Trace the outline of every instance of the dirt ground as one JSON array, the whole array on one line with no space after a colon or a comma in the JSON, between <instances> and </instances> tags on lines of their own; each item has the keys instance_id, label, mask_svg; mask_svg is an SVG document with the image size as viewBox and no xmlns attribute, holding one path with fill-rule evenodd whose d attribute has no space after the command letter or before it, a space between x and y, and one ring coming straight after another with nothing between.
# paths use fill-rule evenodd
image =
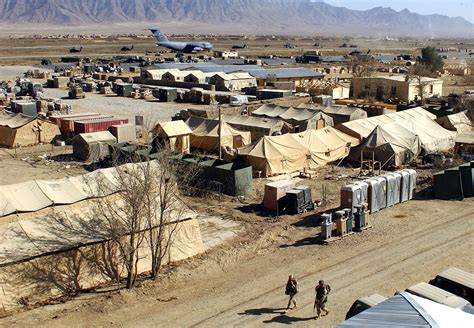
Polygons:
<instances>
[{"instance_id":1,"label":"dirt ground","mask_svg":"<svg viewBox=\"0 0 474 328\"><path fill-rule=\"evenodd\" d=\"M159 282L143 281L138 288L130 291L100 292L82 295L64 304L53 305L27 311L0 320L0 326L17 327L187 327L191 326L208 327L235 326L252 327L285 325L330 327L343 320L346 312L356 298L376 292L388 297L420 281L428 281L437 273L450 266L456 266L474 273L474 198L461 201L429 200L430 190L425 188L429 183L430 171L420 171L420 189L415 200L384 210L371 216L372 228L328 245L317 244L320 228L316 226L317 214L313 212L298 216L284 216L277 218L269 216L256 205L262 194L258 192L244 204L232 198L218 199L190 200L196 209L211 216L217 215L240 222L243 228L238 237L195 258L184 261L173 267ZM320 197L323 184L329 191L328 203L321 211L337 207L339 186L345 181L324 180L329 175L345 176L355 174L351 169L340 168L336 173L329 167L320 170L319 176L314 181L302 180L312 185L315 199ZM331 313L315 322L312 311L315 281L323 279L332 286L329 305ZM288 274L293 274L299 279L298 309L283 313L287 300L283 292ZM256 190L260 189L264 181L256 181Z\"/></svg>"}]
</instances>

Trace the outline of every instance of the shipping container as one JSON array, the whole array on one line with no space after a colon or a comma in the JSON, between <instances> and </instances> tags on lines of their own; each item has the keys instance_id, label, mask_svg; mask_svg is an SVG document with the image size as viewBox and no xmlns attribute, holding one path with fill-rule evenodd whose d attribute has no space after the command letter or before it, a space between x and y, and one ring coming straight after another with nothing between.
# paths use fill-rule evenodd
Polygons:
<instances>
[{"instance_id":1,"label":"shipping container","mask_svg":"<svg viewBox=\"0 0 474 328\"><path fill-rule=\"evenodd\" d=\"M109 118L94 119L79 121L74 121L74 132L75 134L96 132L107 131L112 125L116 125L128 123L128 119L122 118L113 117Z\"/></svg>"},{"instance_id":2,"label":"shipping container","mask_svg":"<svg viewBox=\"0 0 474 328\"><path fill-rule=\"evenodd\" d=\"M123 84L115 84L115 86L116 92L118 96L126 97L130 97L131 94L133 90L133 85L129 83L125 83Z\"/></svg>"},{"instance_id":3,"label":"shipping container","mask_svg":"<svg viewBox=\"0 0 474 328\"><path fill-rule=\"evenodd\" d=\"M158 89L158 97L156 98L159 98L160 102L172 102L176 100L178 96L177 95L177 89L175 88L162 88Z\"/></svg>"},{"instance_id":4,"label":"shipping container","mask_svg":"<svg viewBox=\"0 0 474 328\"><path fill-rule=\"evenodd\" d=\"M292 96L292 91L290 90L286 90L266 89L257 89L256 94L257 99L260 100L279 98Z\"/></svg>"},{"instance_id":5,"label":"shipping container","mask_svg":"<svg viewBox=\"0 0 474 328\"><path fill-rule=\"evenodd\" d=\"M100 113L95 113L90 112L86 113L82 113L70 114L65 114L55 115L49 116L49 120L51 121L59 126L60 126L60 120L63 119L73 118L89 116L94 116L92 115L98 116L99 114Z\"/></svg>"},{"instance_id":6,"label":"shipping container","mask_svg":"<svg viewBox=\"0 0 474 328\"><path fill-rule=\"evenodd\" d=\"M60 118L57 123L60 129L63 134L67 134L73 132L74 132L74 122L77 121L84 121L92 119L97 119L110 118L113 116L109 116L100 114L87 114L87 115L72 117Z\"/></svg>"}]
</instances>

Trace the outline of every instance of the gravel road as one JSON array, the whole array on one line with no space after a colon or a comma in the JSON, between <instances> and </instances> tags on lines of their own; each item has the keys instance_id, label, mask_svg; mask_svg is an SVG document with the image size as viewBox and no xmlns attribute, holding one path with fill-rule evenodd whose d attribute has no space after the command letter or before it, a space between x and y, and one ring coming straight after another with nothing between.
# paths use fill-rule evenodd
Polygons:
<instances>
[{"instance_id":1,"label":"gravel road","mask_svg":"<svg viewBox=\"0 0 474 328\"><path fill-rule=\"evenodd\" d=\"M269 247L257 247L247 255L215 259L219 265L195 270L164 289L150 288L125 293L110 299L93 298L35 310L4 319L0 323L5 326L68 327L102 326L107 327L224 327L237 326L250 327L277 326L284 325L330 327L343 320L346 312L356 298L373 293L379 293L388 297L396 292L420 281L427 281L449 266L455 266L473 272L474 199L462 201L414 200L377 213L372 218L373 228L327 246L314 244L316 232L320 229L296 222L268 227L264 235L268 233ZM323 279L332 286L329 305L331 313L315 322L312 311L315 281ZM298 309L283 313L287 300L284 294L284 285L289 274L294 274L299 280ZM174 299L163 303L161 299Z\"/></svg>"}]
</instances>

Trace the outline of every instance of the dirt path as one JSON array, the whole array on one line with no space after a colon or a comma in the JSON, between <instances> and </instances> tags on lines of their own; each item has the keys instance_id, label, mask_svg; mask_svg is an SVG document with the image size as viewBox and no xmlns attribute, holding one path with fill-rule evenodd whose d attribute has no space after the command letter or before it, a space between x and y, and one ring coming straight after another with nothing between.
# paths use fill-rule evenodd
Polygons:
<instances>
[{"instance_id":1,"label":"dirt path","mask_svg":"<svg viewBox=\"0 0 474 328\"><path fill-rule=\"evenodd\" d=\"M457 266L474 272L474 199L462 202L412 201L383 211L373 216L373 229L327 246L314 244L317 228L294 225L269 224L267 245L257 243L250 255L215 259L216 265L209 265L184 275L164 289L143 287L133 291L114 296L91 296L61 305L47 307L23 313L0 321L1 326L72 327L115 326L124 327L167 327L171 326L220 327L240 326L249 327L284 325L330 327L343 320L346 312L356 298L375 292L387 296L420 281L428 281L437 273L450 266ZM312 312L314 282L324 278L333 288L330 299L331 314L316 321ZM287 301L282 289L289 273L298 277L301 287L298 296L298 309L282 314Z\"/></svg>"}]
</instances>

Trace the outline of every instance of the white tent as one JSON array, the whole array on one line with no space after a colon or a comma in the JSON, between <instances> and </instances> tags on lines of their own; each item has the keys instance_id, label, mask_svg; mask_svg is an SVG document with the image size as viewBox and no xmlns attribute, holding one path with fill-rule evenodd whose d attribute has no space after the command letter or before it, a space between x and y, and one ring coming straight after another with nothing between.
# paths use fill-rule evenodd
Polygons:
<instances>
[{"instance_id":1,"label":"white tent","mask_svg":"<svg viewBox=\"0 0 474 328\"><path fill-rule=\"evenodd\" d=\"M381 162L384 165L391 165L396 167L410 162L418 156L420 152L420 141L418 136L414 133L408 130L398 123L393 123L385 125L378 125L366 139L357 147L352 150L351 157L355 160L360 160L362 152L364 155L364 159L368 158L371 159L373 155L377 161Z\"/></svg>"},{"instance_id":2,"label":"white tent","mask_svg":"<svg viewBox=\"0 0 474 328\"><path fill-rule=\"evenodd\" d=\"M338 125L337 129L361 140L367 138L377 126L383 126L388 132L392 132L392 129L398 129L396 125L392 125L392 123L397 123L418 136L421 144L422 151L428 153L435 152L446 151L454 147L454 139L457 133L445 129L433 120L437 117L420 107L404 111L377 116L365 119L356 120Z\"/></svg>"},{"instance_id":3,"label":"white tent","mask_svg":"<svg viewBox=\"0 0 474 328\"><path fill-rule=\"evenodd\" d=\"M464 111L459 113L453 114L441 117L436 119L436 122L442 126L446 129L452 131L456 131L459 135L465 131L471 130L473 126L470 120Z\"/></svg>"}]
</instances>

